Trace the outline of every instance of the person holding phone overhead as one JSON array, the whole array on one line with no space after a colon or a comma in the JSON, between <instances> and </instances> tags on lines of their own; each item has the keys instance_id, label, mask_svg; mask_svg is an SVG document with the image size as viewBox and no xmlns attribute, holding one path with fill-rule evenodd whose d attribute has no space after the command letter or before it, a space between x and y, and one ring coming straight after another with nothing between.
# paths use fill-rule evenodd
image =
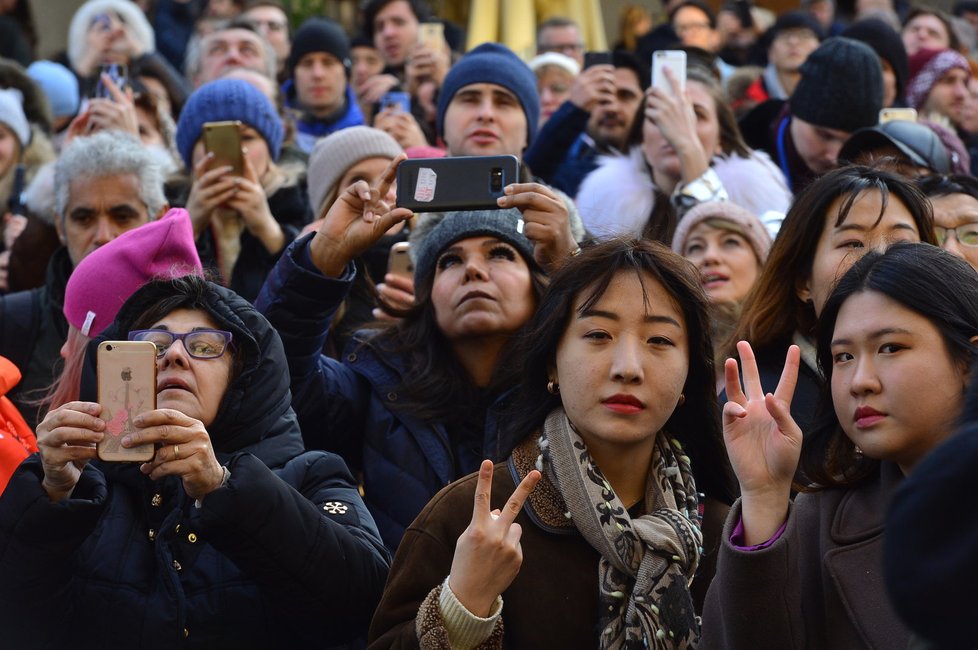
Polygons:
<instances>
[{"instance_id":1,"label":"person holding phone overhead","mask_svg":"<svg viewBox=\"0 0 978 650\"><path fill-rule=\"evenodd\" d=\"M340 457L322 452L305 452L291 403L282 345L277 333L249 303L225 288L192 274L148 282L125 302L101 339L150 341L156 344L157 408L134 418L135 432L122 436L122 448L155 445L154 459L142 464L97 461L93 444L105 437L106 423L90 382L83 378L81 397L52 411L38 428L40 452L22 463L0 500L0 617L5 643L13 647L142 648L295 648L330 647L362 638L386 578L389 560L374 523L357 492L357 484Z\"/></svg>"},{"instance_id":2,"label":"person holding phone overhead","mask_svg":"<svg viewBox=\"0 0 978 650\"><path fill-rule=\"evenodd\" d=\"M169 188L173 205L185 205L192 219L199 252L205 267L218 271L221 281L248 300L254 300L267 274L281 253L311 217L305 186L304 174L291 167L281 167L276 164L284 135L284 127L272 102L248 82L234 79L221 79L204 85L191 95L181 114L176 133L177 147L190 177L182 184ZM207 123L240 120L240 145L243 173L238 176L228 164L220 164L216 152L207 152L203 135Z\"/></svg>"},{"instance_id":3,"label":"person holding phone overhead","mask_svg":"<svg viewBox=\"0 0 978 650\"><path fill-rule=\"evenodd\" d=\"M502 463L483 461L478 472L443 488L410 526L396 554L383 599L371 624L370 647L567 648L696 648L700 628L690 586L707 549L715 548L733 487L719 432L706 301L692 266L657 242L617 239L586 249L557 270L522 340L523 381L508 427L520 442ZM697 581L708 585L710 577L699 572ZM696 492L707 493L702 504Z\"/></svg>"}]
</instances>

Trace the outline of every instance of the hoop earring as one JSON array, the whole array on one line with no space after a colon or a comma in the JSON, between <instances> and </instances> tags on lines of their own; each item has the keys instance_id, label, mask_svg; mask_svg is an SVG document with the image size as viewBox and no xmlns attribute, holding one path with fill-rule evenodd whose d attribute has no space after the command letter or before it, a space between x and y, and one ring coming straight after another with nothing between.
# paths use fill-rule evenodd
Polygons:
<instances>
[{"instance_id":1,"label":"hoop earring","mask_svg":"<svg viewBox=\"0 0 978 650\"><path fill-rule=\"evenodd\" d=\"M678 401L677 407L680 407L684 405L686 400L684 393L681 393L681 394Z\"/></svg>"},{"instance_id":2,"label":"hoop earring","mask_svg":"<svg viewBox=\"0 0 978 650\"><path fill-rule=\"evenodd\" d=\"M555 395L559 394L559 384L554 380L550 380L547 385L547 390L549 394Z\"/></svg>"}]
</instances>

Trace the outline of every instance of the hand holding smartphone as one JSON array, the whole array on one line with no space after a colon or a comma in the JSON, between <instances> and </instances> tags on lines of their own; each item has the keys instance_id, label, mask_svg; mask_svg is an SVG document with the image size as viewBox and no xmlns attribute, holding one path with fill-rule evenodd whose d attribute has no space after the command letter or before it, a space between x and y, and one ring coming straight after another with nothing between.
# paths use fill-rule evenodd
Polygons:
<instances>
[{"instance_id":1,"label":"hand holding smartphone","mask_svg":"<svg viewBox=\"0 0 978 650\"><path fill-rule=\"evenodd\" d=\"M100 69L97 83L93 94L93 98L101 98L110 100L114 100L112 93L111 88L103 82L102 75L108 76L119 90L124 93L129 84L127 66L123 64L108 64L100 66Z\"/></svg>"},{"instance_id":2,"label":"hand holding smartphone","mask_svg":"<svg viewBox=\"0 0 978 650\"><path fill-rule=\"evenodd\" d=\"M156 345L148 341L104 341L97 348L97 379L98 401L102 407L101 418L106 422L105 435L97 447L98 459L111 462L149 462L156 452L153 443L127 448L121 446L123 436L135 432L133 421L139 414L156 409Z\"/></svg>"},{"instance_id":3,"label":"hand holding smartphone","mask_svg":"<svg viewBox=\"0 0 978 650\"><path fill-rule=\"evenodd\" d=\"M216 166L229 166L233 168L231 173L238 176L243 176L243 156L241 146L241 121L229 121L207 122L203 124L203 134L205 150L214 155Z\"/></svg>"}]
</instances>

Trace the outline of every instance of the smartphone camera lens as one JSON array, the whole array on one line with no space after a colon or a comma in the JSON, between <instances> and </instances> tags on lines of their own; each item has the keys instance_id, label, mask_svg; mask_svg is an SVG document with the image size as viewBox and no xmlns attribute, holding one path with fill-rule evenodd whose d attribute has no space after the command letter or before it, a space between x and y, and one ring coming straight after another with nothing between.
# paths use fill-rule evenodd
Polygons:
<instances>
[{"instance_id":1,"label":"smartphone camera lens","mask_svg":"<svg viewBox=\"0 0 978 650\"><path fill-rule=\"evenodd\" d=\"M491 192L501 192L503 185L503 172L501 168L493 168L491 171Z\"/></svg>"},{"instance_id":2,"label":"smartphone camera lens","mask_svg":"<svg viewBox=\"0 0 978 650\"><path fill-rule=\"evenodd\" d=\"M111 345L106 345L106 349L107 351L111 351L113 349Z\"/></svg>"}]
</instances>

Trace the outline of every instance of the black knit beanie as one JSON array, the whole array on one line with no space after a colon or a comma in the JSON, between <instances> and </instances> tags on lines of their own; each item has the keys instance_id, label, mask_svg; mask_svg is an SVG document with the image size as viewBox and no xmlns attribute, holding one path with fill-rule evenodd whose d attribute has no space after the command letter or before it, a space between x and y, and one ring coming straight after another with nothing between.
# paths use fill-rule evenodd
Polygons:
<instances>
[{"instance_id":1,"label":"black knit beanie","mask_svg":"<svg viewBox=\"0 0 978 650\"><path fill-rule=\"evenodd\" d=\"M883 89L882 68L876 53L866 44L847 38L835 37L826 40L810 55L800 69L802 77L789 100L791 114L813 125L851 133L860 128L877 125L879 112L882 107Z\"/></svg>"},{"instance_id":2,"label":"black knit beanie","mask_svg":"<svg viewBox=\"0 0 978 650\"><path fill-rule=\"evenodd\" d=\"M289 78L293 77L295 65L307 54L315 52L324 52L337 58L344 65L348 76L351 69L350 42L344 30L337 24L329 20L321 18L311 18L304 22L293 35L291 49L287 64Z\"/></svg>"},{"instance_id":3,"label":"black knit beanie","mask_svg":"<svg viewBox=\"0 0 978 650\"><path fill-rule=\"evenodd\" d=\"M909 75L908 56L900 34L884 21L876 18L868 18L854 23L845 29L840 35L868 44L878 56L888 62L895 74L897 99L902 101L905 97L905 90Z\"/></svg>"}]
</instances>

